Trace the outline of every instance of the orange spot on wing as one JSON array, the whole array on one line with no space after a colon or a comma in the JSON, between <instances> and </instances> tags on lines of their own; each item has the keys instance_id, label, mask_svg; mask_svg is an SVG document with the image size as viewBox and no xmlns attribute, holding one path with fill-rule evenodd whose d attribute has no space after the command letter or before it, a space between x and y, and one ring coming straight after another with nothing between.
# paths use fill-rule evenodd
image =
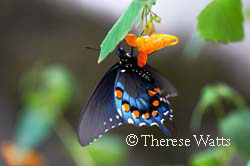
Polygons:
<instances>
[{"instance_id":1,"label":"orange spot on wing","mask_svg":"<svg viewBox=\"0 0 250 166\"><path fill-rule=\"evenodd\" d=\"M155 90L159 95L160 93L160 89L158 88L154 88L154 92Z\"/></svg>"},{"instance_id":2,"label":"orange spot on wing","mask_svg":"<svg viewBox=\"0 0 250 166\"><path fill-rule=\"evenodd\" d=\"M127 112L129 112L130 108L130 105L128 103L124 103L123 105L123 109Z\"/></svg>"},{"instance_id":3,"label":"orange spot on wing","mask_svg":"<svg viewBox=\"0 0 250 166\"><path fill-rule=\"evenodd\" d=\"M156 107L159 106L159 101L158 100L154 100L152 103L152 105Z\"/></svg>"},{"instance_id":4,"label":"orange spot on wing","mask_svg":"<svg viewBox=\"0 0 250 166\"><path fill-rule=\"evenodd\" d=\"M115 92L115 96L120 99L123 97L123 93L122 90L118 89L116 89Z\"/></svg>"},{"instance_id":5,"label":"orange spot on wing","mask_svg":"<svg viewBox=\"0 0 250 166\"><path fill-rule=\"evenodd\" d=\"M134 109L133 114L136 118L139 118L140 116L140 112L137 110L135 110Z\"/></svg>"},{"instance_id":6,"label":"orange spot on wing","mask_svg":"<svg viewBox=\"0 0 250 166\"><path fill-rule=\"evenodd\" d=\"M146 113L142 115L143 118L148 119L150 118L150 114L148 113Z\"/></svg>"},{"instance_id":7,"label":"orange spot on wing","mask_svg":"<svg viewBox=\"0 0 250 166\"><path fill-rule=\"evenodd\" d=\"M158 111L157 110L153 110L152 113L152 115L156 117L158 115Z\"/></svg>"},{"instance_id":8,"label":"orange spot on wing","mask_svg":"<svg viewBox=\"0 0 250 166\"><path fill-rule=\"evenodd\" d=\"M152 90L148 90L148 95L152 97L153 96L157 93L156 92Z\"/></svg>"}]
</instances>

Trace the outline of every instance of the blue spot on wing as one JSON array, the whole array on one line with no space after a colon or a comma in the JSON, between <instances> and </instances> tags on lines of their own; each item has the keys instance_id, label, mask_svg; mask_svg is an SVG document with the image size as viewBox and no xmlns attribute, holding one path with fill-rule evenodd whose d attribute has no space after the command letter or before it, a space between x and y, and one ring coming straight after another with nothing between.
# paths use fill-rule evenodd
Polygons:
<instances>
[{"instance_id":1,"label":"blue spot on wing","mask_svg":"<svg viewBox=\"0 0 250 166\"><path fill-rule=\"evenodd\" d=\"M140 111L138 104L137 105L138 102L136 101L138 100L132 97L130 97L130 101L131 107L140 112L139 109ZM141 122L143 122L143 118L142 120L141 116L138 118L132 115L133 121L134 121L134 125L138 127Z\"/></svg>"}]
</instances>

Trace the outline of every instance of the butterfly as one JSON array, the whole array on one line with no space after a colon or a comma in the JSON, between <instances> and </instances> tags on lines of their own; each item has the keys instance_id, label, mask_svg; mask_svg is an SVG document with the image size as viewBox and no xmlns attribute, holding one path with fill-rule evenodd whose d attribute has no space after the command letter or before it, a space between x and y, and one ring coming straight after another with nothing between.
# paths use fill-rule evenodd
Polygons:
<instances>
[{"instance_id":1,"label":"butterfly","mask_svg":"<svg viewBox=\"0 0 250 166\"><path fill-rule=\"evenodd\" d=\"M112 66L104 75L99 82L89 98L81 114L78 129L78 138L81 145L85 146L93 142L97 139L102 137L106 133L112 129L126 123L139 127L144 126L150 126L157 125L165 135L169 136L170 132L163 123L165 119L173 120L173 111L167 98L178 95L173 85L166 79L154 68L147 64L143 67L139 67L137 63L137 57L133 56L133 52L129 53L122 48L118 47L116 53L120 58L119 62Z\"/></svg>"}]
</instances>

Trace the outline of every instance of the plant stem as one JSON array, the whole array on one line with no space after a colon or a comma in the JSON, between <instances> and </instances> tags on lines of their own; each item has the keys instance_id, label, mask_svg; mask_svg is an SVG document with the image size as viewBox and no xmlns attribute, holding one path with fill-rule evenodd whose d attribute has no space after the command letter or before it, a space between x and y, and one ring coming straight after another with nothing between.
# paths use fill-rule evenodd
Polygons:
<instances>
[{"instance_id":1,"label":"plant stem","mask_svg":"<svg viewBox=\"0 0 250 166\"><path fill-rule=\"evenodd\" d=\"M86 148L81 147L77 140L78 140L74 131L74 130L70 124L62 117L61 117L57 120L59 120L56 126L55 125L55 130L57 134L61 140L63 144L71 156L74 161L77 165L82 165L93 166L95 165L93 160Z\"/></svg>"}]
</instances>

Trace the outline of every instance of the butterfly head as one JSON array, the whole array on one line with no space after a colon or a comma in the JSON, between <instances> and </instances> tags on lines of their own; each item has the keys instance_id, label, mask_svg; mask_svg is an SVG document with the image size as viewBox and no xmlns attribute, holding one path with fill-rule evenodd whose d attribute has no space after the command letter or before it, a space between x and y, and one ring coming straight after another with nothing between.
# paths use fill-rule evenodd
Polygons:
<instances>
[{"instance_id":1,"label":"butterfly head","mask_svg":"<svg viewBox=\"0 0 250 166\"><path fill-rule=\"evenodd\" d=\"M131 69L132 66L135 66L136 58L131 55L131 53L126 52L123 48L119 47L118 46L116 54L119 56L120 60L120 65L123 66L128 69L129 68Z\"/></svg>"},{"instance_id":2,"label":"butterfly head","mask_svg":"<svg viewBox=\"0 0 250 166\"><path fill-rule=\"evenodd\" d=\"M120 58L121 59L128 59L132 57L132 55L124 50L123 48L119 47L118 46L116 53Z\"/></svg>"},{"instance_id":3,"label":"butterfly head","mask_svg":"<svg viewBox=\"0 0 250 166\"><path fill-rule=\"evenodd\" d=\"M119 57L120 56L124 54L125 52L125 50L123 48L119 47L118 46L116 53Z\"/></svg>"}]
</instances>

